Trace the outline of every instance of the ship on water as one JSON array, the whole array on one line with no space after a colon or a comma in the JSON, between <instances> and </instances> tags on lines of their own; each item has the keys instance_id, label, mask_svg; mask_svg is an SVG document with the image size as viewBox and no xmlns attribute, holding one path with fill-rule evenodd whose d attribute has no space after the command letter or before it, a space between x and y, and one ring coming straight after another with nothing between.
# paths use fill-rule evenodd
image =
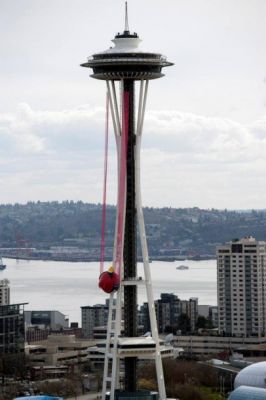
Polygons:
<instances>
[{"instance_id":1,"label":"ship on water","mask_svg":"<svg viewBox=\"0 0 266 400\"><path fill-rule=\"evenodd\" d=\"M181 266L177 266L176 269L179 270L187 270L190 268L188 266L184 265L179 265Z\"/></svg>"},{"instance_id":2,"label":"ship on water","mask_svg":"<svg viewBox=\"0 0 266 400\"><path fill-rule=\"evenodd\" d=\"M0 257L0 270L2 270L6 269L6 264L3 263L2 257Z\"/></svg>"}]
</instances>

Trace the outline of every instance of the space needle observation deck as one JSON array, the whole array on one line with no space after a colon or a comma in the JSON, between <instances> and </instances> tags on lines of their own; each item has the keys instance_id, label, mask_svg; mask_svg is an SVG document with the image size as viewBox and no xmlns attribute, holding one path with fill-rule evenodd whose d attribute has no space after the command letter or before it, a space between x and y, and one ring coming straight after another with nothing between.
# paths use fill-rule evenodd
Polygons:
<instances>
[{"instance_id":1,"label":"space needle observation deck","mask_svg":"<svg viewBox=\"0 0 266 400\"><path fill-rule=\"evenodd\" d=\"M165 75L161 72L163 67L174 65L165 59L167 58L160 54L151 52L144 52L138 49L141 41L137 33L130 33L127 26L123 33L118 33L112 41L114 43L114 47L110 47L109 49L91 56L86 63L80 65L84 67L88 67L93 69L93 73L91 76L96 79L105 80L115 80L128 79L139 80L146 79L144 80L156 79Z\"/></svg>"}]
</instances>

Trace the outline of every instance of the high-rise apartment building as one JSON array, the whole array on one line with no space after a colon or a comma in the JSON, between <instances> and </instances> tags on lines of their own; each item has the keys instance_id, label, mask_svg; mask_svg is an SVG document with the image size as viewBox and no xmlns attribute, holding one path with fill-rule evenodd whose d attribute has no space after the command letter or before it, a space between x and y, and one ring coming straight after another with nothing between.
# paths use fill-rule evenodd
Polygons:
<instances>
[{"instance_id":1,"label":"high-rise apartment building","mask_svg":"<svg viewBox=\"0 0 266 400\"><path fill-rule=\"evenodd\" d=\"M194 297L192 297L188 299L190 300L182 300L182 314L184 314L188 316L190 320L190 328L193 333L196 329L196 324L198 317L198 298Z\"/></svg>"},{"instance_id":2,"label":"high-rise apartment building","mask_svg":"<svg viewBox=\"0 0 266 400\"><path fill-rule=\"evenodd\" d=\"M2 280L0 280L0 306L6 305L10 304L10 292L9 281L6 279Z\"/></svg>"},{"instance_id":3,"label":"high-rise apartment building","mask_svg":"<svg viewBox=\"0 0 266 400\"><path fill-rule=\"evenodd\" d=\"M105 304L97 304L93 306L82 306L81 309L81 316L82 330L84 337L91 338L93 337L93 331L94 327L102 326L106 326L107 325L108 315L109 299L108 299Z\"/></svg>"},{"instance_id":4,"label":"high-rise apartment building","mask_svg":"<svg viewBox=\"0 0 266 400\"><path fill-rule=\"evenodd\" d=\"M219 330L220 334L239 336L255 336L260 337L266 335L266 242L262 241L257 241L252 237L246 237L240 240L234 240L225 245L217 247L217 274L218 294Z\"/></svg>"}]
</instances>

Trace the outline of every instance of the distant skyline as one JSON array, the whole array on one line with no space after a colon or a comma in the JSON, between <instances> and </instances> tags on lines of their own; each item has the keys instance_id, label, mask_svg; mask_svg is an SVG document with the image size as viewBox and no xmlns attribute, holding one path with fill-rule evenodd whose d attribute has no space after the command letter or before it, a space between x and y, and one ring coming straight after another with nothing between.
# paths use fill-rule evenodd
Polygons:
<instances>
[{"instance_id":1,"label":"distant skyline","mask_svg":"<svg viewBox=\"0 0 266 400\"><path fill-rule=\"evenodd\" d=\"M143 202L145 206L157 206L245 209L265 208L266 200L265 182L266 178L266 2L262 0L164 0L129 0L129 27L141 36L143 49L161 52L176 65L165 69L166 76L162 79L151 82L144 131L142 158L142 182ZM102 202L105 84L89 78L89 71L78 66L91 54L108 48L114 35L123 29L124 0L52 0L0 0L0 52L1 56L0 71L0 203L73 199L88 202ZM109 161L108 203L116 203L116 171L114 145L112 137Z\"/></svg>"}]
</instances>

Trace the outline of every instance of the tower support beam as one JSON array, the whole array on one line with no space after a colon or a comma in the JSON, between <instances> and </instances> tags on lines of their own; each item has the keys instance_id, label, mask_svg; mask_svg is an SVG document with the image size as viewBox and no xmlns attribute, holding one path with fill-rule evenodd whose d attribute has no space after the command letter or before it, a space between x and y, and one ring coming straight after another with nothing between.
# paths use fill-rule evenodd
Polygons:
<instances>
[{"instance_id":1,"label":"tower support beam","mask_svg":"<svg viewBox=\"0 0 266 400\"><path fill-rule=\"evenodd\" d=\"M127 159L127 188L126 205L125 226L124 249L124 279L136 278L136 217L135 194L135 141L134 98L134 80L124 80L122 84L123 110L123 114L128 116L128 136ZM137 287L133 285L124 287L124 333L126 337L138 337L137 326ZM136 358L125 358L125 390L131 392L136 391Z\"/></svg>"}]
</instances>

